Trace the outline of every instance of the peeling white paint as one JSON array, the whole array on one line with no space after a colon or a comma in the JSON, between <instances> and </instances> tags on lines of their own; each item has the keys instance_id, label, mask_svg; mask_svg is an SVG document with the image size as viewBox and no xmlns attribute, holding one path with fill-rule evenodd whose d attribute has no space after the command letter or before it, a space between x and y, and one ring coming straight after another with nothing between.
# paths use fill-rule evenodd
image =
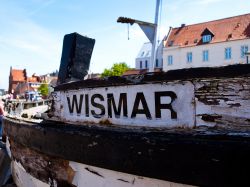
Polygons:
<instances>
[{"instance_id":1,"label":"peeling white paint","mask_svg":"<svg viewBox=\"0 0 250 187\"><path fill-rule=\"evenodd\" d=\"M13 179L15 183L18 187L50 187L50 185L43 182L35 178L26 172L22 165L20 165L22 164L12 160L11 165L11 167Z\"/></svg>"},{"instance_id":2,"label":"peeling white paint","mask_svg":"<svg viewBox=\"0 0 250 187\"><path fill-rule=\"evenodd\" d=\"M10 144L8 136L6 136L6 150L9 157L12 158L11 155Z\"/></svg>"},{"instance_id":3,"label":"peeling white paint","mask_svg":"<svg viewBox=\"0 0 250 187\"><path fill-rule=\"evenodd\" d=\"M201 126L205 125L208 126L219 125L214 121L206 121L201 119L201 116L204 115L219 116L220 125L228 125L232 124L233 125L237 124L242 125L249 125L250 113L250 99L249 101L250 96L249 92L250 88L250 82L248 78L237 78L217 79L209 80L211 79L204 80L202 85L195 82L195 88L196 94L195 92L196 114L196 126ZM199 89L203 87L207 87L207 89L200 91ZM205 102L212 102L209 104ZM198 98L196 97L200 97L200 101ZM213 101L217 101L214 104Z\"/></svg>"},{"instance_id":4,"label":"peeling white paint","mask_svg":"<svg viewBox=\"0 0 250 187\"><path fill-rule=\"evenodd\" d=\"M70 161L70 165L75 172L75 175L72 183L78 187L192 187L189 185L181 184L172 182L155 179L144 177L114 171L96 167L78 163Z\"/></svg>"},{"instance_id":5,"label":"peeling white paint","mask_svg":"<svg viewBox=\"0 0 250 187\"><path fill-rule=\"evenodd\" d=\"M70 161L69 166L74 170L75 174L73 179L72 184L78 187L137 187L193 187L189 185L160 180L146 177L138 176L130 174L113 171L88 165L82 164L76 162ZM55 180L50 181L51 184L48 184L30 175L19 162L15 161L11 161L11 167L13 179L15 183L18 187L50 187L52 183L54 187L58 186Z\"/></svg>"}]
</instances>

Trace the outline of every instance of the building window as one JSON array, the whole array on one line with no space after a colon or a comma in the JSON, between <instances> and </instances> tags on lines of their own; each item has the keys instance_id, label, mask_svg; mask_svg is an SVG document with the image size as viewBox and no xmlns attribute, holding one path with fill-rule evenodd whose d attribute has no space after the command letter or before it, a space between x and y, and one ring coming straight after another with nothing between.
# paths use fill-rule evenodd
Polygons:
<instances>
[{"instance_id":1,"label":"building window","mask_svg":"<svg viewBox=\"0 0 250 187\"><path fill-rule=\"evenodd\" d=\"M158 63L158 59L156 59L155 65L157 68L159 64Z\"/></svg>"},{"instance_id":2,"label":"building window","mask_svg":"<svg viewBox=\"0 0 250 187\"><path fill-rule=\"evenodd\" d=\"M212 38L211 35L206 35L202 36L202 39L203 43L207 43L211 41Z\"/></svg>"},{"instance_id":3,"label":"building window","mask_svg":"<svg viewBox=\"0 0 250 187\"><path fill-rule=\"evenodd\" d=\"M172 65L173 63L173 57L174 56L170 55L168 57L168 65Z\"/></svg>"},{"instance_id":4,"label":"building window","mask_svg":"<svg viewBox=\"0 0 250 187\"><path fill-rule=\"evenodd\" d=\"M146 59L145 63L145 67L147 70L148 66L148 61Z\"/></svg>"},{"instance_id":5,"label":"building window","mask_svg":"<svg viewBox=\"0 0 250 187\"><path fill-rule=\"evenodd\" d=\"M172 41L174 40L170 41L168 46L173 46L174 41Z\"/></svg>"},{"instance_id":6,"label":"building window","mask_svg":"<svg viewBox=\"0 0 250 187\"><path fill-rule=\"evenodd\" d=\"M187 62L190 63L192 62L192 52L188 52L187 55Z\"/></svg>"},{"instance_id":7,"label":"building window","mask_svg":"<svg viewBox=\"0 0 250 187\"><path fill-rule=\"evenodd\" d=\"M145 52L144 51L141 53L141 57L143 57Z\"/></svg>"},{"instance_id":8,"label":"building window","mask_svg":"<svg viewBox=\"0 0 250 187\"><path fill-rule=\"evenodd\" d=\"M247 51L248 53L248 46L246 45L242 46L241 47L241 58L244 58L246 54Z\"/></svg>"},{"instance_id":9,"label":"building window","mask_svg":"<svg viewBox=\"0 0 250 187\"><path fill-rule=\"evenodd\" d=\"M229 48L225 48L225 58L226 60L231 59L231 47L227 47Z\"/></svg>"},{"instance_id":10,"label":"building window","mask_svg":"<svg viewBox=\"0 0 250 187\"><path fill-rule=\"evenodd\" d=\"M142 69L142 61L140 61L140 69Z\"/></svg>"},{"instance_id":11,"label":"building window","mask_svg":"<svg viewBox=\"0 0 250 187\"><path fill-rule=\"evenodd\" d=\"M203 56L203 62L204 62L208 61L209 57L209 51L208 50L204 50L202 54Z\"/></svg>"}]
</instances>

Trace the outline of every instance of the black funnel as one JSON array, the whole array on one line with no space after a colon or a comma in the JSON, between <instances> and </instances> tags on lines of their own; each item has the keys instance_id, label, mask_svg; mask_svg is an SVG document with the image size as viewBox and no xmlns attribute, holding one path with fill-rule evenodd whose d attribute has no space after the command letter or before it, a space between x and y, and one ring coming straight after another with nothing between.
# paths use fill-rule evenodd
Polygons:
<instances>
[{"instance_id":1,"label":"black funnel","mask_svg":"<svg viewBox=\"0 0 250 187\"><path fill-rule=\"evenodd\" d=\"M62 53L61 60L57 84L62 84L68 82L80 80L83 80L84 78L88 73L90 62L91 57L95 42L95 40L81 35L77 33L72 33L64 36Z\"/></svg>"}]
</instances>

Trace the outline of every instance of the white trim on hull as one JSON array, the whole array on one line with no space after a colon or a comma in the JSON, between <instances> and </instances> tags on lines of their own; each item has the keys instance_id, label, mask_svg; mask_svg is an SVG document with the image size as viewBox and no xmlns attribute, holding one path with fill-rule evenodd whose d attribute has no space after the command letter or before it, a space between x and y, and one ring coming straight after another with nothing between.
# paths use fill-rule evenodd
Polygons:
<instances>
[{"instance_id":1,"label":"white trim on hull","mask_svg":"<svg viewBox=\"0 0 250 187\"><path fill-rule=\"evenodd\" d=\"M75 172L75 175L72 184L78 187L137 187L192 187L189 185L176 183L155 179L128 174L105 169L70 161L70 165ZM15 161L11 161L11 167L13 178L15 182L18 187L44 187L57 186L56 181L51 181L50 180L51 184L46 184L48 183L43 182L27 173L22 165Z\"/></svg>"},{"instance_id":2,"label":"white trim on hull","mask_svg":"<svg viewBox=\"0 0 250 187\"><path fill-rule=\"evenodd\" d=\"M150 178L133 175L125 173L118 172L101 168L96 167L78 163L76 162L70 162L70 165L73 169L76 172L72 183L77 186L80 187L133 187L186 187L191 187L190 185L180 184L161 180Z\"/></svg>"},{"instance_id":3,"label":"white trim on hull","mask_svg":"<svg viewBox=\"0 0 250 187\"><path fill-rule=\"evenodd\" d=\"M50 185L43 182L35 178L25 171L25 170L21 164L15 161L13 161L12 160L11 165L12 176L15 183L18 187L50 187Z\"/></svg>"}]
</instances>

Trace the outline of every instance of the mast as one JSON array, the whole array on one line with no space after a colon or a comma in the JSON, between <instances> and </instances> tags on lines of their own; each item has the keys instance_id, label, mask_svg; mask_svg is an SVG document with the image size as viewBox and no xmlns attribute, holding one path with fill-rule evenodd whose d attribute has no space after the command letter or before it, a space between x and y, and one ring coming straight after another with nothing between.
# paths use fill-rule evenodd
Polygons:
<instances>
[{"instance_id":1,"label":"mast","mask_svg":"<svg viewBox=\"0 0 250 187\"><path fill-rule=\"evenodd\" d=\"M117 22L124 23L128 23L132 25L135 23L137 23L140 27L151 43L152 45L150 62L149 67L149 72L154 72L154 65L156 57L157 41L157 30L158 22L159 8L161 0L156 0L156 5L155 18L155 22L153 23L146 22L129 18L123 17L119 17L117 20Z\"/></svg>"}]
</instances>

